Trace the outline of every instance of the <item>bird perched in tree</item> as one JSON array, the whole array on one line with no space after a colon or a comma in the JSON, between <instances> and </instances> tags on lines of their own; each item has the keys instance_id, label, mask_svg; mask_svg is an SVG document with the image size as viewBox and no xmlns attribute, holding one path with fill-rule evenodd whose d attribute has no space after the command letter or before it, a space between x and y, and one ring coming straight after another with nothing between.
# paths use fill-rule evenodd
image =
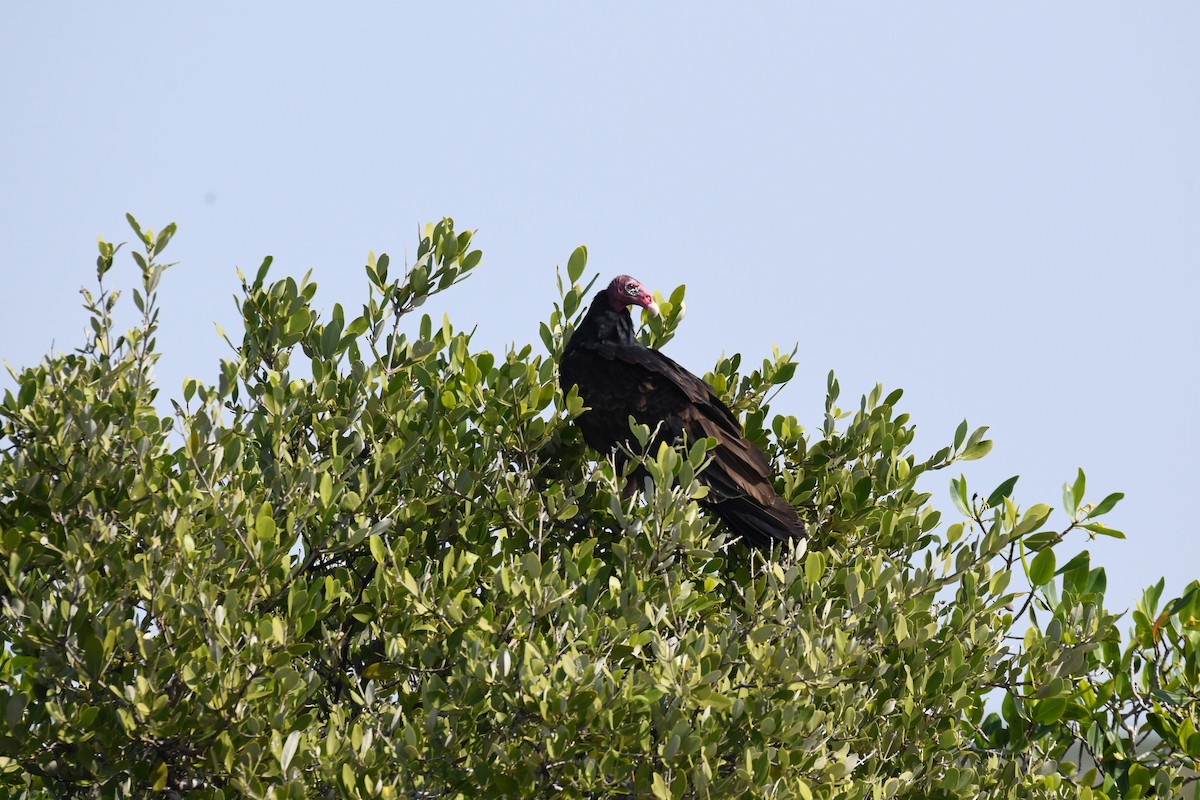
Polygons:
<instances>
[{"instance_id":1,"label":"bird perched in tree","mask_svg":"<svg viewBox=\"0 0 1200 800\"><path fill-rule=\"evenodd\" d=\"M658 308L651 293L639 281L621 274L597 295L564 349L559 368L560 385L565 393L575 386L587 409L575 420L587 444L605 456L622 445L637 446L629 425L629 417L658 431L652 445L711 437L718 441L708 466L698 477L710 489L703 501L735 533L754 546L762 547L804 536L804 527L794 508L776 493L770 481L771 469L764 455L744 437L738 420L705 382L666 356L638 342L628 307L638 306L657 316Z\"/></svg>"}]
</instances>

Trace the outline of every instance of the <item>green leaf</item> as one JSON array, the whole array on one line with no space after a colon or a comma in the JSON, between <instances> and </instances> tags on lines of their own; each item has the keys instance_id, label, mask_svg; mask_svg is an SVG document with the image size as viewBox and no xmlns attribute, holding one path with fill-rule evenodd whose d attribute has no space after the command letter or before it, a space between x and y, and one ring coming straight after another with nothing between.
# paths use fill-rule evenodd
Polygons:
<instances>
[{"instance_id":1,"label":"green leaf","mask_svg":"<svg viewBox=\"0 0 1200 800\"><path fill-rule=\"evenodd\" d=\"M312 320L312 315L309 309L303 308L293 313L288 319L286 325L286 329L290 334L297 335L302 335L308 328Z\"/></svg>"},{"instance_id":2,"label":"green leaf","mask_svg":"<svg viewBox=\"0 0 1200 800\"><path fill-rule=\"evenodd\" d=\"M321 355L326 359L331 359L337 352L341 339L341 326L336 319L332 319L324 328L321 334L320 343L320 347Z\"/></svg>"},{"instance_id":3,"label":"green leaf","mask_svg":"<svg viewBox=\"0 0 1200 800\"><path fill-rule=\"evenodd\" d=\"M83 637L84 652L85 662L90 676L97 678L101 675L104 653L104 646L102 641L94 635L89 634Z\"/></svg>"},{"instance_id":4,"label":"green leaf","mask_svg":"<svg viewBox=\"0 0 1200 800\"><path fill-rule=\"evenodd\" d=\"M300 731L292 731L288 736L283 746L279 759L281 771L286 772L290 764L296 753L300 738Z\"/></svg>"},{"instance_id":5,"label":"green leaf","mask_svg":"<svg viewBox=\"0 0 1200 800\"><path fill-rule=\"evenodd\" d=\"M1122 531L1110 528L1098 522L1096 523L1086 523L1079 526L1093 533L1119 539L1125 539L1126 537Z\"/></svg>"},{"instance_id":6,"label":"green leaf","mask_svg":"<svg viewBox=\"0 0 1200 800\"><path fill-rule=\"evenodd\" d=\"M1052 580L1055 572L1056 557L1053 548L1045 548L1038 552L1030 564L1029 573L1029 579L1032 586L1041 586Z\"/></svg>"},{"instance_id":7,"label":"green leaf","mask_svg":"<svg viewBox=\"0 0 1200 800\"><path fill-rule=\"evenodd\" d=\"M145 245L149 245L150 241L148 237L134 217L130 213L126 213L125 217L132 230Z\"/></svg>"},{"instance_id":8,"label":"green leaf","mask_svg":"<svg viewBox=\"0 0 1200 800\"><path fill-rule=\"evenodd\" d=\"M163 790L166 786L169 776L169 769L166 761L157 763L151 774L153 790L157 792Z\"/></svg>"},{"instance_id":9,"label":"green leaf","mask_svg":"<svg viewBox=\"0 0 1200 800\"><path fill-rule=\"evenodd\" d=\"M985 456L992 450L993 444L993 440L981 440L965 448L961 456L962 460L967 461L976 460Z\"/></svg>"},{"instance_id":10,"label":"green leaf","mask_svg":"<svg viewBox=\"0 0 1200 800\"><path fill-rule=\"evenodd\" d=\"M968 423L966 419L964 419L957 428L954 437L954 448L957 449L962 445L966 438L968 427Z\"/></svg>"},{"instance_id":11,"label":"green leaf","mask_svg":"<svg viewBox=\"0 0 1200 800\"><path fill-rule=\"evenodd\" d=\"M984 436L989 429L989 426L981 426L972 432L966 443L966 449L969 449L981 442Z\"/></svg>"},{"instance_id":12,"label":"green leaf","mask_svg":"<svg viewBox=\"0 0 1200 800\"><path fill-rule=\"evenodd\" d=\"M1049 517L1052 511L1051 507L1047 504L1043 503L1038 503L1026 510L1021 519L1013 530L1014 536L1020 536L1031 533L1039 528Z\"/></svg>"},{"instance_id":13,"label":"green leaf","mask_svg":"<svg viewBox=\"0 0 1200 800\"><path fill-rule=\"evenodd\" d=\"M956 479L951 479L950 484L950 490L951 498L956 508L964 517L971 517L971 510L968 499L965 475L961 475Z\"/></svg>"},{"instance_id":14,"label":"green leaf","mask_svg":"<svg viewBox=\"0 0 1200 800\"><path fill-rule=\"evenodd\" d=\"M1004 499L1010 497L1013 489L1020 476L1014 475L1000 484L988 497L986 502L989 508L995 508L1001 505Z\"/></svg>"},{"instance_id":15,"label":"green leaf","mask_svg":"<svg viewBox=\"0 0 1200 800\"><path fill-rule=\"evenodd\" d=\"M712 690L710 687L705 686L697 688L693 691L692 696L701 707L722 710L732 707L734 701L730 698Z\"/></svg>"},{"instance_id":16,"label":"green leaf","mask_svg":"<svg viewBox=\"0 0 1200 800\"><path fill-rule=\"evenodd\" d=\"M1073 484L1064 484L1063 490L1064 502L1064 506L1067 513L1073 520L1083 498L1086 486L1086 477L1081 467L1078 471L1077 477Z\"/></svg>"},{"instance_id":17,"label":"green leaf","mask_svg":"<svg viewBox=\"0 0 1200 800\"><path fill-rule=\"evenodd\" d=\"M571 284L577 284L585 269L588 255L586 246L580 244L572 253L569 259L567 270Z\"/></svg>"},{"instance_id":18,"label":"green leaf","mask_svg":"<svg viewBox=\"0 0 1200 800\"><path fill-rule=\"evenodd\" d=\"M686 284L679 284L671 293L668 301L673 308L683 308L686 289Z\"/></svg>"},{"instance_id":19,"label":"green leaf","mask_svg":"<svg viewBox=\"0 0 1200 800\"><path fill-rule=\"evenodd\" d=\"M1073 570L1080 570L1087 571L1090 567L1090 553L1085 550L1079 553L1072 558L1065 564L1057 569L1055 574L1059 575L1067 573Z\"/></svg>"},{"instance_id":20,"label":"green leaf","mask_svg":"<svg viewBox=\"0 0 1200 800\"><path fill-rule=\"evenodd\" d=\"M400 569L399 572L401 583L412 595L419 597L421 593L413 575L406 569Z\"/></svg>"},{"instance_id":21,"label":"green leaf","mask_svg":"<svg viewBox=\"0 0 1200 800\"><path fill-rule=\"evenodd\" d=\"M1036 722L1045 725L1050 725L1059 721L1067 709L1068 701L1066 697L1051 697L1038 701L1033 711L1033 717Z\"/></svg>"},{"instance_id":22,"label":"green leaf","mask_svg":"<svg viewBox=\"0 0 1200 800\"><path fill-rule=\"evenodd\" d=\"M1086 515L1085 519L1091 519L1107 513L1113 509L1124 497L1124 493L1117 492L1108 495L1094 508Z\"/></svg>"},{"instance_id":23,"label":"green leaf","mask_svg":"<svg viewBox=\"0 0 1200 800\"><path fill-rule=\"evenodd\" d=\"M154 256L159 255L169 243L177 231L176 224L172 222L165 227L158 235L154 247Z\"/></svg>"},{"instance_id":24,"label":"green leaf","mask_svg":"<svg viewBox=\"0 0 1200 800\"><path fill-rule=\"evenodd\" d=\"M805 556L804 565L804 570L806 581L810 586L814 586L819 582L825 571L825 558L823 554L817 551L812 551Z\"/></svg>"},{"instance_id":25,"label":"green leaf","mask_svg":"<svg viewBox=\"0 0 1200 800\"><path fill-rule=\"evenodd\" d=\"M274 540L276 533L276 524L273 518L273 509L269 503L264 502L260 507L255 522L255 527L256 533L259 539L265 541Z\"/></svg>"},{"instance_id":26,"label":"green leaf","mask_svg":"<svg viewBox=\"0 0 1200 800\"><path fill-rule=\"evenodd\" d=\"M381 565L386 565L387 561L387 549L381 536L377 535L372 535L368 537L369 549L375 561Z\"/></svg>"},{"instance_id":27,"label":"green leaf","mask_svg":"<svg viewBox=\"0 0 1200 800\"><path fill-rule=\"evenodd\" d=\"M29 380L22 383L18 396L18 406L22 408L29 406L33 401L37 394L38 386L34 380Z\"/></svg>"},{"instance_id":28,"label":"green leaf","mask_svg":"<svg viewBox=\"0 0 1200 800\"><path fill-rule=\"evenodd\" d=\"M257 289L261 288L273 262L273 257L269 255L264 258L257 272L252 288Z\"/></svg>"},{"instance_id":29,"label":"green leaf","mask_svg":"<svg viewBox=\"0 0 1200 800\"><path fill-rule=\"evenodd\" d=\"M23 693L17 693L10 696L5 703L5 707L4 712L5 720L9 726L14 726L20 721L27 706L28 698Z\"/></svg>"}]
</instances>

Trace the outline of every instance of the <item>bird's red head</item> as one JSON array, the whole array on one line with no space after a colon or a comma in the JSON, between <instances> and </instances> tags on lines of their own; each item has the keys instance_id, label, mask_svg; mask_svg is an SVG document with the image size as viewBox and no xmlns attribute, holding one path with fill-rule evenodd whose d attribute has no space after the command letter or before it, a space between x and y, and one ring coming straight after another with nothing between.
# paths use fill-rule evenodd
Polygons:
<instances>
[{"instance_id":1,"label":"bird's red head","mask_svg":"<svg viewBox=\"0 0 1200 800\"><path fill-rule=\"evenodd\" d=\"M655 316L659 315L659 310L651 292L643 286L640 282L628 275L618 275L609 285L607 292L609 303L614 310L622 310L628 306L635 305L642 307Z\"/></svg>"}]
</instances>

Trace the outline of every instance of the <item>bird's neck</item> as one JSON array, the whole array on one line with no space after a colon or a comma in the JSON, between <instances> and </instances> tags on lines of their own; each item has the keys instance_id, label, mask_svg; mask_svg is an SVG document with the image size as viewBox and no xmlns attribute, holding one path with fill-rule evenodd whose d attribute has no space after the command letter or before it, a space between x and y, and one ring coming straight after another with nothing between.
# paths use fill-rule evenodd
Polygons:
<instances>
[{"instance_id":1,"label":"bird's neck","mask_svg":"<svg viewBox=\"0 0 1200 800\"><path fill-rule=\"evenodd\" d=\"M631 345L637 342L631 316L627 308L613 309L606 292L601 292L595 298L575 335L583 334L591 342L624 345Z\"/></svg>"}]
</instances>

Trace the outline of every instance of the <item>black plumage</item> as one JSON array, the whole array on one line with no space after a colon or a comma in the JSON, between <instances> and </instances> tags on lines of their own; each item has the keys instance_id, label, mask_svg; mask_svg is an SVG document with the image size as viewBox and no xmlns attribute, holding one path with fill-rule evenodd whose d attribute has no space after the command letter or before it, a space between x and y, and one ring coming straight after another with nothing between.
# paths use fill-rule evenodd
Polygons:
<instances>
[{"instance_id":1,"label":"black plumage","mask_svg":"<svg viewBox=\"0 0 1200 800\"><path fill-rule=\"evenodd\" d=\"M746 439L734 414L703 381L666 356L637 342L628 306L636 305L658 313L651 294L638 281L622 274L597 295L564 349L559 371L560 385L565 393L575 386L587 409L576 421L588 446L607 456L621 444L638 447L629 428L629 417L658 431L656 442L695 441L703 437L715 438L718 446L708 454L712 461L698 478L710 488L703 502L736 534L760 548L803 536L805 529L794 508L776 493L770 481L771 469L764 455Z\"/></svg>"}]
</instances>

